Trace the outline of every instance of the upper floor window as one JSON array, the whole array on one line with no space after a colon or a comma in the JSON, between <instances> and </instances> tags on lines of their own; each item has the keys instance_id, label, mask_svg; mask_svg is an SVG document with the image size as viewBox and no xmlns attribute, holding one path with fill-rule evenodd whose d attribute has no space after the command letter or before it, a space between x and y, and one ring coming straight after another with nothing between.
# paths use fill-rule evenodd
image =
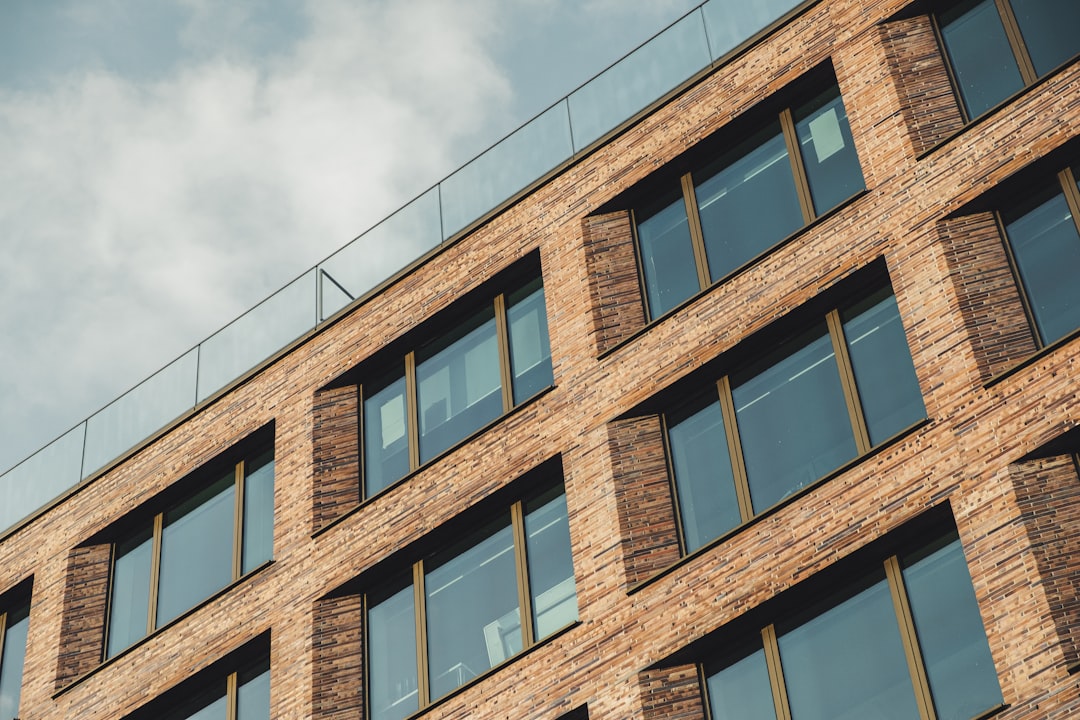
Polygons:
<instances>
[{"instance_id":1,"label":"upper floor window","mask_svg":"<svg viewBox=\"0 0 1080 720\"><path fill-rule=\"evenodd\" d=\"M833 77L823 89L796 97L797 103L754 115L752 124L744 121L738 131L727 131L696 153L684 174L661 185L650 183L650 196L637 204L633 212L649 317L658 318L713 283L728 276L865 187L841 95Z\"/></svg>"},{"instance_id":2,"label":"upper floor window","mask_svg":"<svg viewBox=\"0 0 1080 720\"><path fill-rule=\"evenodd\" d=\"M724 652L705 664L706 696L714 720L859 720L872 717L970 720L1004 703L959 538L952 531L912 552L890 555L869 572L819 598L795 605L793 611L738 642L728 644Z\"/></svg>"},{"instance_id":3,"label":"upper floor window","mask_svg":"<svg viewBox=\"0 0 1080 720\"><path fill-rule=\"evenodd\" d=\"M577 604L565 497L562 484L525 495L496 514L468 526L473 529L452 538L365 594L366 613L368 717L378 720L397 720L408 716L577 620Z\"/></svg>"},{"instance_id":4,"label":"upper floor window","mask_svg":"<svg viewBox=\"0 0 1080 720\"><path fill-rule=\"evenodd\" d=\"M796 334L780 342L768 342L769 350L746 364L739 365L664 414L685 550L693 551L766 510L924 418L926 413L896 301L888 286L848 304L833 308L823 315L807 317Z\"/></svg>"},{"instance_id":5,"label":"upper floor window","mask_svg":"<svg viewBox=\"0 0 1080 720\"><path fill-rule=\"evenodd\" d=\"M363 497L371 497L553 383L543 283L538 274L522 278L520 274L499 282L477 302L463 301L467 311L425 326L428 333L405 352L379 356L373 368L366 365L361 373L363 459L362 466Z\"/></svg>"},{"instance_id":6,"label":"upper floor window","mask_svg":"<svg viewBox=\"0 0 1080 720\"><path fill-rule=\"evenodd\" d=\"M30 603L27 591L17 589L0 600L0 720L11 720L19 716L19 707L28 632Z\"/></svg>"},{"instance_id":7,"label":"upper floor window","mask_svg":"<svg viewBox=\"0 0 1080 720\"><path fill-rule=\"evenodd\" d=\"M968 119L974 119L1080 52L1080 35L1075 31L1080 25L1080 4L1055 0L961 0L945 4L937 14L941 37Z\"/></svg>"},{"instance_id":8,"label":"upper floor window","mask_svg":"<svg viewBox=\"0 0 1080 720\"><path fill-rule=\"evenodd\" d=\"M1066 169L1028 194L1001 208L1000 217L1008 240L1007 244L1020 287L1041 344L1048 345L1080 328L1080 284L1077 280L1080 266L1080 193L1075 170Z\"/></svg>"},{"instance_id":9,"label":"upper floor window","mask_svg":"<svg viewBox=\"0 0 1080 720\"><path fill-rule=\"evenodd\" d=\"M270 720L270 672L267 654L243 658L238 662L217 663L195 677L183 683L130 716L125 720Z\"/></svg>"},{"instance_id":10,"label":"upper floor window","mask_svg":"<svg viewBox=\"0 0 1080 720\"><path fill-rule=\"evenodd\" d=\"M170 491L168 499L147 512L125 520L113 539L113 555L105 655L109 658L272 558L274 497L274 446L261 437L249 441L197 471L190 479L179 484L181 495Z\"/></svg>"}]
</instances>

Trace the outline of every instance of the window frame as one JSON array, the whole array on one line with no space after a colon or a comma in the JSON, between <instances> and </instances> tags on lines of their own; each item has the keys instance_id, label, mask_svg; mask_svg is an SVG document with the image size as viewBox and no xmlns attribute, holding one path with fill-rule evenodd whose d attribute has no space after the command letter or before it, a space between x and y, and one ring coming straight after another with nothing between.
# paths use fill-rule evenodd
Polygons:
<instances>
[{"instance_id":1,"label":"window frame","mask_svg":"<svg viewBox=\"0 0 1080 720\"><path fill-rule=\"evenodd\" d=\"M243 578L253 573L273 559L273 514L270 519L270 559L259 563L246 572L243 568L244 553L247 467L250 461L269 454L268 464L274 467L276 486L276 453L271 425L269 432L259 431L251 438L197 469L187 478L151 503L152 512L135 514L124 519L117 531L109 533L109 565L104 627L101 653L103 662L117 657L155 633L181 619L204 602ZM162 547L167 514L201 492L224 480L228 476L223 474L229 467L232 473L233 500L229 582L163 623L158 624ZM148 523L150 530L150 557L149 576L145 578L149 586L146 613L147 619L145 632L128 644L110 653L110 642L114 632L112 615L116 585L115 579L119 547L121 543L146 531Z\"/></svg>"},{"instance_id":2,"label":"window frame","mask_svg":"<svg viewBox=\"0 0 1080 720\"><path fill-rule=\"evenodd\" d=\"M9 628L8 623L10 616L19 615L25 611L28 631L32 600L31 593L32 579L26 579L4 593L0 598L0 672L4 669L6 644ZM11 718L17 718L22 695L21 691L25 673L25 662L28 647L24 646L22 650L23 666L19 674L18 699L15 709L16 714Z\"/></svg>"}]
</instances>

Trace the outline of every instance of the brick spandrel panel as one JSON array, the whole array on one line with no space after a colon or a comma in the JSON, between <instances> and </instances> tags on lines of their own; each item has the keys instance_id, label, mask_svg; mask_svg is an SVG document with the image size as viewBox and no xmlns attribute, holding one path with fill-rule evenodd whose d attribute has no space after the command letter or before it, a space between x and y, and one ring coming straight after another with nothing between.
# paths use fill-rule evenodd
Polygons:
<instances>
[{"instance_id":1,"label":"brick spandrel panel","mask_svg":"<svg viewBox=\"0 0 1080 720\"><path fill-rule=\"evenodd\" d=\"M583 232L594 326L597 337L598 354L603 354L645 326L646 320L634 248L633 230L628 210L587 217L583 220Z\"/></svg>"},{"instance_id":2,"label":"brick spandrel panel","mask_svg":"<svg viewBox=\"0 0 1080 720\"><path fill-rule=\"evenodd\" d=\"M366 712L361 691L363 672L362 595L356 594L322 599L315 603L313 630L313 655L312 720L366 719Z\"/></svg>"},{"instance_id":3,"label":"brick spandrel panel","mask_svg":"<svg viewBox=\"0 0 1080 720\"><path fill-rule=\"evenodd\" d=\"M696 665L691 664L668 668L643 670L638 676L643 715L646 720L706 720L700 684L700 676Z\"/></svg>"},{"instance_id":4,"label":"brick spandrel panel","mask_svg":"<svg viewBox=\"0 0 1080 720\"><path fill-rule=\"evenodd\" d=\"M663 443L662 426L658 415L614 421L608 425L609 445L615 482L620 531L626 571L626 585L631 587L647 579L678 560L680 555L675 513Z\"/></svg>"},{"instance_id":5,"label":"brick spandrel panel","mask_svg":"<svg viewBox=\"0 0 1080 720\"><path fill-rule=\"evenodd\" d=\"M1080 574L1080 555L1075 551L1080 545L1080 477L1071 455L1014 464L1010 469L1010 476L1046 595L1065 665L1072 666L1080 662L1080 589L1076 586Z\"/></svg>"},{"instance_id":6,"label":"brick spandrel panel","mask_svg":"<svg viewBox=\"0 0 1080 720\"><path fill-rule=\"evenodd\" d=\"M880 29L886 50L889 68L900 95L903 116L916 155L921 155L941 143L965 125L929 16L920 16L883 24Z\"/></svg>"},{"instance_id":7,"label":"brick spandrel panel","mask_svg":"<svg viewBox=\"0 0 1080 720\"><path fill-rule=\"evenodd\" d=\"M69 554L64 596L64 606L61 624L61 637L55 689L60 690L101 663L103 652L108 586L111 557L111 544L76 547Z\"/></svg>"},{"instance_id":8,"label":"brick spandrel panel","mask_svg":"<svg viewBox=\"0 0 1080 720\"><path fill-rule=\"evenodd\" d=\"M1037 348L1017 286L1009 264L998 226L992 213L980 213L938 222L938 232L945 249L945 255L957 294L965 327L972 343L980 376L985 382L1034 353Z\"/></svg>"},{"instance_id":9,"label":"brick spandrel panel","mask_svg":"<svg viewBox=\"0 0 1080 720\"><path fill-rule=\"evenodd\" d=\"M321 390L316 393L313 410L313 532L318 532L360 503L359 424L359 387L354 385Z\"/></svg>"}]
</instances>

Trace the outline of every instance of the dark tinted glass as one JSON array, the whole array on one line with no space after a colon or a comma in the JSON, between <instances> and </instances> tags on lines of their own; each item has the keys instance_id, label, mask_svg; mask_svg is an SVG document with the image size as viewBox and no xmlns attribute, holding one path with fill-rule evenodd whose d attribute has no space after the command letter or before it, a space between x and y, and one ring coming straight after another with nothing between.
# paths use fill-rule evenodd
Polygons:
<instances>
[{"instance_id":1,"label":"dark tinted glass","mask_svg":"<svg viewBox=\"0 0 1080 720\"><path fill-rule=\"evenodd\" d=\"M712 720L776 720L775 707L763 648L756 651L718 670L707 668L707 690Z\"/></svg>"},{"instance_id":2,"label":"dark tinted glass","mask_svg":"<svg viewBox=\"0 0 1080 720\"><path fill-rule=\"evenodd\" d=\"M1012 0L1012 6L1024 40L1036 71L1041 76L1075 56L1080 50L1080 4L1071 0Z\"/></svg>"},{"instance_id":3,"label":"dark tinted glass","mask_svg":"<svg viewBox=\"0 0 1080 720\"><path fill-rule=\"evenodd\" d=\"M3 645L0 649L0 717L4 720L17 717L20 699L29 621L29 604L9 609L7 613L3 637Z\"/></svg>"},{"instance_id":4,"label":"dark tinted glass","mask_svg":"<svg viewBox=\"0 0 1080 720\"><path fill-rule=\"evenodd\" d=\"M786 687L793 717L802 720L864 720L869 717L884 720L911 720L919 716L890 590L885 580L881 579L863 591L780 636L778 640Z\"/></svg>"},{"instance_id":5,"label":"dark tinted glass","mask_svg":"<svg viewBox=\"0 0 1080 720\"><path fill-rule=\"evenodd\" d=\"M515 406L551 385L553 381L544 290L539 278L509 295L507 299L507 315L511 370L513 377L513 399Z\"/></svg>"},{"instance_id":6,"label":"dark tinted glass","mask_svg":"<svg viewBox=\"0 0 1080 720\"><path fill-rule=\"evenodd\" d=\"M410 466L408 444L408 424L405 395L406 387L403 368L395 373L364 386L363 421L364 443L364 487L365 497L371 497L408 473Z\"/></svg>"},{"instance_id":7,"label":"dark tinted glass","mask_svg":"<svg viewBox=\"0 0 1080 720\"><path fill-rule=\"evenodd\" d=\"M397 585L387 596L369 595L368 626L368 705L373 720L399 720L419 710L418 697L416 644L416 621L413 585L410 579Z\"/></svg>"},{"instance_id":8,"label":"dark tinted glass","mask_svg":"<svg viewBox=\"0 0 1080 720\"><path fill-rule=\"evenodd\" d=\"M150 528L146 528L142 533L116 545L111 586L109 623L106 656L110 657L129 646L146 634L147 630L150 590L151 558L153 544Z\"/></svg>"},{"instance_id":9,"label":"dark tinted glass","mask_svg":"<svg viewBox=\"0 0 1080 720\"><path fill-rule=\"evenodd\" d=\"M565 495L561 486L525 502L525 515L526 551L535 636L538 641L577 620L577 605Z\"/></svg>"},{"instance_id":10,"label":"dark tinted glass","mask_svg":"<svg viewBox=\"0 0 1080 720\"><path fill-rule=\"evenodd\" d=\"M935 706L939 720L967 720L1003 703L1002 696L967 567L959 540L953 536L950 542L940 543L914 557L905 558L904 579Z\"/></svg>"},{"instance_id":11,"label":"dark tinted glass","mask_svg":"<svg viewBox=\"0 0 1080 720\"><path fill-rule=\"evenodd\" d=\"M235 504L235 473L231 471L217 482L165 514L165 523L162 533L157 612L157 627L162 626L232 582L232 565Z\"/></svg>"},{"instance_id":12,"label":"dark tinted glass","mask_svg":"<svg viewBox=\"0 0 1080 720\"><path fill-rule=\"evenodd\" d=\"M1028 201L1002 212L1006 230L1040 336L1045 343L1051 343L1080 327L1080 283L1077 278L1080 267L1080 235L1060 187L1055 183Z\"/></svg>"},{"instance_id":13,"label":"dark tinted glass","mask_svg":"<svg viewBox=\"0 0 1080 720\"><path fill-rule=\"evenodd\" d=\"M777 120L743 142L695 175L701 179L695 189L711 278L715 281L729 274L767 250L803 225L803 220L786 145Z\"/></svg>"},{"instance_id":14,"label":"dark tinted glass","mask_svg":"<svg viewBox=\"0 0 1080 720\"><path fill-rule=\"evenodd\" d=\"M1023 87L1022 79L998 12L993 0L966 0L940 15L942 35L963 101L971 117L977 117Z\"/></svg>"},{"instance_id":15,"label":"dark tinted glass","mask_svg":"<svg viewBox=\"0 0 1080 720\"><path fill-rule=\"evenodd\" d=\"M865 187L864 181L844 107L838 87L833 87L820 94L794 112L796 132L816 214L823 214Z\"/></svg>"},{"instance_id":16,"label":"dark tinted glass","mask_svg":"<svg viewBox=\"0 0 1080 720\"><path fill-rule=\"evenodd\" d=\"M420 462L425 463L496 418L502 413L501 376L493 306L488 306L443 337L418 351L416 367Z\"/></svg>"},{"instance_id":17,"label":"dark tinted glass","mask_svg":"<svg viewBox=\"0 0 1080 720\"><path fill-rule=\"evenodd\" d=\"M237 695L237 720L270 720L270 673L264 662L258 668L239 673L238 681L239 685Z\"/></svg>"},{"instance_id":18,"label":"dark tinted glass","mask_svg":"<svg viewBox=\"0 0 1080 720\"><path fill-rule=\"evenodd\" d=\"M652 318L660 317L699 291L700 287L694 257L685 204L681 191L676 185L675 191L637 209L635 215L637 222L637 234L650 314Z\"/></svg>"},{"instance_id":19,"label":"dark tinted glass","mask_svg":"<svg viewBox=\"0 0 1080 720\"><path fill-rule=\"evenodd\" d=\"M871 444L876 445L925 417L926 413L896 301L890 290L885 289L842 313L844 332L854 372L864 416L868 428Z\"/></svg>"},{"instance_id":20,"label":"dark tinted glass","mask_svg":"<svg viewBox=\"0 0 1080 720\"><path fill-rule=\"evenodd\" d=\"M733 378L733 395L740 439L755 513L761 512L835 469L856 455L855 441L830 337L822 323L761 363Z\"/></svg>"},{"instance_id":21,"label":"dark tinted glass","mask_svg":"<svg viewBox=\"0 0 1080 720\"><path fill-rule=\"evenodd\" d=\"M247 573L272 558L273 554L274 484L274 468L273 451L268 451L245 462L244 504L243 523L243 553L242 572Z\"/></svg>"},{"instance_id":22,"label":"dark tinted glass","mask_svg":"<svg viewBox=\"0 0 1080 720\"><path fill-rule=\"evenodd\" d=\"M731 461L720 404L715 396L706 391L701 401L668 414L669 440L681 519L687 551L692 552L739 524L741 517L737 502Z\"/></svg>"},{"instance_id":23,"label":"dark tinted glass","mask_svg":"<svg viewBox=\"0 0 1080 720\"><path fill-rule=\"evenodd\" d=\"M438 699L509 657L520 652L523 646L512 533L508 516L504 521L489 526L480 532L478 541L474 539L440 553L428 560L425 582L428 640L428 664L431 698Z\"/></svg>"}]
</instances>

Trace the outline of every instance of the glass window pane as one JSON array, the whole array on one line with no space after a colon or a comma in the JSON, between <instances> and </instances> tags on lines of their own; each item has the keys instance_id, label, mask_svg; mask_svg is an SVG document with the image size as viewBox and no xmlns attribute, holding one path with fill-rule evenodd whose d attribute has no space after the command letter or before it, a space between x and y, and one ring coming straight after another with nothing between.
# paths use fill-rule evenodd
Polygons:
<instances>
[{"instance_id":1,"label":"glass window pane","mask_svg":"<svg viewBox=\"0 0 1080 720\"><path fill-rule=\"evenodd\" d=\"M884 289L842 313L844 332L853 368L860 401L872 444L876 445L925 417L926 413L896 301L890 289Z\"/></svg>"},{"instance_id":2,"label":"glass window pane","mask_svg":"<svg viewBox=\"0 0 1080 720\"><path fill-rule=\"evenodd\" d=\"M553 380L544 290L541 280L538 278L508 296L508 329L511 369L513 377L513 402L517 405L553 384Z\"/></svg>"},{"instance_id":3,"label":"glass window pane","mask_svg":"<svg viewBox=\"0 0 1080 720\"><path fill-rule=\"evenodd\" d=\"M438 699L507 658L522 651L521 615L518 600L513 541L509 518L482 529L479 542L474 539L440 553L429 560L425 580L428 646L428 666L432 701Z\"/></svg>"},{"instance_id":4,"label":"glass window pane","mask_svg":"<svg viewBox=\"0 0 1080 720\"><path fill-rule=\"evenodd\" d=\"M164 714L163 720L227 720L228 714L228 706L225 680L221 679L210 688L198 692L192 697L185 700L171 711Z\"/></svg>"},{"instance_id":5,"label":"glass window pane","mask_svg":"<svg viewBox=\"0 0 1080 720\"><path fill-rule=\"evenodd\" d=\"M776 714L764 651L760 646L756 651L718 670L707 668L707 690L712 720L776 720Z\"/></svg>"},{"instance_id":6,"label":"glass window pane","mask_svg":"<svg viewBox=\"0 0 1080 720\"><path fill-rule=\"evenodd\" d=\"M786 145L777 120L731 150L695 176L702 179L695 189L711 278L715 281L729 274L778 243L803 225L803 220Z\"/></svg>"},{"instance_id":7,"label":"glass window pane","mask_svg":"<svg viewBox=\"0 0 1080 720\"><path fill-rule=\"evenodd\" d=\"M1057 183L1022 204L1003 212L1006 230L1040 335L1046 344L1050 344L1080 327L1080 284L1077 280L1077 270L1080 266L1080 233Z\"/></svg>"},{"instance_id":8,"label":"glass window pane","mask_svg":"<svg viewBox=\"0 0 1080 720\"><path fill-rule=\"evenodd\" d=\"M698 292L700 288L686 212L686 206L681 190L676 188L653 202L636 210L637 234L650 316L655 319L665 314Z\"/></svg>"},{"instance_id":9,"label":"glass window pane","mask_svg":"<svg viewBox=\"0 0 1080 720\"><path fill-rule=\"evenodd\" d=\"M364 497L372 497L409 472L408 423L406 407L404 370L402 368L389 376L376 381L371 385L364 385L363 419L364 437Z\"/></svg>"},{"instance_id":10,"label":"glass window pane","mask_svg":"<svg viewBox=\"0 0 1080 720\"><path fill-rule=\"evenodd\" d=\"M501 377L493 306L488 306L447 335L417 352L417 388L420 435L419 446L421 463L427 462L502 414Z\"/></svg>"},{"instance_id":11,"label":"glass window pane","mask_svg":"<svg viewBox=\"0 0 1080 720\"><path fill-rule=\"evenodd\" d=\"M1037 74L1044 75L1080 52L1080 33L1076 32L1080 25L1080 3L1057 0L1012 0L1012 6L1026 46Z\"/></svg>"},{"instance_id":12,"label":"glass window pane","mask_svg":"<svg viewBox=\"0 0 1080 720\"><path fill-rule=\"evenodd\" d=\"M273 557L274 485L274 452L270 450L245 462L246 475L244 484L243 551L242 573L247 573Z\"/></svg>"},{"instance_id":13,"label":"glass window pane","mask_svg":"<svg viewBox=\"0 0 1080 720\"><path fill-rule=\"evenodd\" d=\"M734 479L721 408L717 399L706 391L701 401L670 414L668 433L681 520L687 551L692 552L739 524L741 519L735 491Z\"/></svg>"},{"instance_id":14,"label":"glass window pane","mask_svg":"<svg viewBox=\"0 0 1080 720\"><path fill-rule=\"evenodd\" d=\"M838 87L832 87L794 111L796 132L816 214L821 215L863 189L865 185L842 99Z\"/></svg>"},{"instance_id":15,"label":"glass window pane","mask_svg":"<svg viewBox=\"0 0 1080 720\"><path fill-rule=\"evenodd\" d=\"M237 720L270 720L270 673L264 662L255 669L240 673L239 677Z\"/></svg>"},{"instance_id":16,"label":"glass window pane","mask_svg":"<svg viewBox=\"0 0 1080 720\"><path fill-rule=\"evenodd\" d=\"M535 636L539 640L577 620L577 600L571 551L566 499L562 486L525 502L525 515L526 551Z\"/></svg>"},{"instance_id":17,"label":"glass window pane","mask_svg":"<svg viewBox=\"0 0 1080 720\"><path fill-rule=\"evenodd\" d=\"M855 457L856 447L850 419L830 338L823 322L758 365L733 377L733 395L740 438L755 513L761 512Z\"/></svg>"},{"instance_id":18,"label":"glass window pane","mask_svg":"<svg viewBox=\"0 0 1080 720\"><path fill-rule=\"evenodd\" d=\"M149 605L152 546L152 534L150 528L146 528L143 532L117 545L115 549L110 602L110 613L108 630L107 657L111 657L146 635Z\"/></svg>"},{"instance_id":19,"label":"glass window pane","mask_svg":"<svg viewBox=\"0 0 1080 720\"><path fill-rule=\"evenodd\" d=\"M233 535L235 506L235 474L231 472L212 485L165 514L165 524L162 535L157 621L159 628L232 582Z\"/></svg>"},{"instance_id":20,"label":"glass window pane","mask_svg":"<svg viewBox=\"0 0 1080 720\"><path fill-rule=\"evenodd\" d=\"M1003 703L1002 697L976 599L959 539L954 536L950 542L937 544L916 556L905 559L904 579L935 706L939 720L967 720Z\"/></svg>"},{"instance_id":21,"label":"glass window pane","mask_svg":"<svg viewBox=\"0 0 1080 720\"><path fill-rule=\"evenodd\" d=\"M892 600L886 581L882 578L855 596L847 599L809 621L781 635L778 640L785 681L793 717L803 720L864 720L869 717L884 720L911 720L919 717L915 697Z\"/></svg>"},{"instance_id":22,"label":"glass window pane","mask_svg":"<svg viewBox=\"0 0 1080 720\"><path fill-rule=\"evenodd\" d=\"M0 719L17 718L19 706L29 622L29 604L8 610L3 646L0 650Z\"/></svg>"},{"instance_id":23,"label":"glass window pane","mask_svg":"<svg viewBox=\"0 0 1080 720\"><path fill-rule=\"evenodd\" d=\"M416 644L416 625L414 589L410 580L394 586L394 590L384 596L369 596L370 606L367 614L368 650L368 685L369 693L368 704L373 720L399 720L419 710L418 695Z\"/></svg>"},{"instance_id":24,"label":"glass window pane","mask_svg":"<svg viewBox=\"0 0 1080 720\"><path fill-rule=\"evenodd\" d=\"M972 118L977 117L1023 87L1023 82L999 15L993 0L968 0L941 14L941 33L964 104Z\"/></svg>"}]
</instances>

